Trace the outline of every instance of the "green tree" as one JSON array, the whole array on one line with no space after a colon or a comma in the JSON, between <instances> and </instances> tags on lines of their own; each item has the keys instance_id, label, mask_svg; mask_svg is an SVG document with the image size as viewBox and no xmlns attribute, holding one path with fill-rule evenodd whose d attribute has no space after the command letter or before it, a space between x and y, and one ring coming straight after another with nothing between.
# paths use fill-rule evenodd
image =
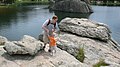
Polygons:
<instances>
[{"instance_id":1,"label":"green tree","mask_svg":"<svg viewBox=\"0 0 120 67\"><path fill-rule=\"evenodd\" d=\"M13 0L1 0L2 3L7 4L11 4L15 1Z\"/></svg>"},{"instance_id":2,"label":"green tree","mask_svg":"<svg viewBox=\"0 0 120 67\"><path fill-rule=\"evenodd\" d=\"M106 4L108 0L103 0L103 4L104 2Z\"/></svg>"}]
</instances>

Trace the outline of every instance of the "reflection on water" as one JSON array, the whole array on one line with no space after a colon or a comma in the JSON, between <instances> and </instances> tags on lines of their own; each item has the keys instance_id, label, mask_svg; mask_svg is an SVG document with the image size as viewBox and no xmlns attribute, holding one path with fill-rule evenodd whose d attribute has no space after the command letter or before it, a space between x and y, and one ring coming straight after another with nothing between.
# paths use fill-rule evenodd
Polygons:
<instances>
[{"instance_id":1,"label":"reflection on water","mask_svg":"<svg viewBox=\"0 0 120 67\"><path fill-rule=\"evenodd\" d=\"M89 18L90 14L90 13L83 14L81 13L72 13L66 12L54 11L55 15L57 15L59 17L58 22L59 22L63 19L67 17L76 18Z\"/></svg>"},{"instance_id":2,"label":"reflection on water","mask_svg":"<svg viewBox=\"0 0 120 67\"><path fill-rule=\"evenodd\" d=\"M23 7L24 8L18 8L20 9L16 8L0 8L0 30L4 28L8 28L12 25L11 24L14 24L11 22L15 21L14 22L15 25L16 24L18 19L20 19L18 17L20 14L18 13L21 13L22 16L20 17L25 19L26 18L27 18L26 12L29 10L27 9Z\"/></svg>"},{"instance_id":3,"label":"reflection on water","mask_svg":"<svg viewBox=\"0 0 120 67\"><path fill-rule=\"evenodd\" d=\"M11 23L12 22L10 22L12 18L16 17L16 12L17 14L16 9L6 8L0 8L0 29L4 28L4 26L9 27Z\"/></svg>"},{"instance_id":4,"label":"reflection on water","mask_svg":"<svg viewBox=\"0 0 120 67\"><path fill-rule=\"evenodd\" d=\"M26 6L14 8L0 8L0 35L3 36L7 37L9 40L17 40L21 39L23 35L30 35L36 38L38 37L38 36L42 31L41 26L46 19L51 18L54 13L50 13L49 10L50 9L42 9L48 6L46 5L33 5L31 6Z\"/></svg>"}]
</instances>

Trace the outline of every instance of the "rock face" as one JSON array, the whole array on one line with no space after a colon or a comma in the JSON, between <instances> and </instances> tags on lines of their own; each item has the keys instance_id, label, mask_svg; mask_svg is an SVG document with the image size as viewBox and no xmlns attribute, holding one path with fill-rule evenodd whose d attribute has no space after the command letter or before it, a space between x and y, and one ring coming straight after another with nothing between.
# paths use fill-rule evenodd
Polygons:
<instances>
[{"instance_id":1,"label":"rock face","mask_svg":"<svg viewBox=\"0 0 120 67\"><path fill-rule=\"evenodd\" d=\"M35 55L41 48L42 50L43 45L44 47L43 43L30 36L26 35L24 35L23 39L20 40L22 41L15 41L9 42L11 41L6 42L4 48L8 53L12 55L13 54L26 54Z\"/></svg>"},{"instance_id":2,"label":"rock face","mask_svg":"<svg viewBox=\"0 0 120 67\"><path fill-rule=\"evenodd\" d=\"M4 45L5 42L7 42L7 38L0 36L0 45Z\"/></svg>"},{"instance_id":3,"label":"rock face","mask_svg":"<svg viewBox=\"0 0 120 67\"><path fill-rule=\"evenodd\" d=\"M81 36L93 38L98 39L105 41L109 40L111 38L110 35L110 31L106 25L101 23L97 23L87 19L83 19L73 18L66 18L62 20L59 24L60 31L63 31L73 33Z\"/></svg>"},{"instance_id":4,"label":"rock face","mask_svg":"<svg viewBox=\"0 0 120 67\"><path fill-rule=\"evenodd\" d=\"M91 21L87 19L68 18L66 18L62 20L59 24L59 26L60 30L56 36L57 42L57 46L61 49L66 51L75 57L78 55L79 51L79 50L81 47L84 48L85 59L84 59L83 63L89 65L89 67L91 67L98 62L99 62L100 59L104 59L105 63L109 64L111 65L105 67L120 67L120 48L119 44L118 44L114 41L113 40L112 38L111 40L110 32L107 26L103 24L94 22L95 21ZM91 35L87 35L91 33L92 33ZM95 39L93 39L93 36L94 36ZM95 29L95 31L92 30ZM82 36L84 35L85 37ZM106 35L107 37L104 36ZM41 39L43 38L38 38ZM92 35L93 33L94 35ZM100 31L102 32L99 32ZM71 33L68 33L69 32ZM98 32L100 33L97 33ZM79 35L81 36L78 36Z\"/></svg>"},{"instance_id":5,"label":"rock face","mask_svg":"<svg viewBox=\"0 0 120 67\"><path fill-rule=\"evenodd\" d=\"M83 47L84 48L84 52L85 56L84 63L90 66L91 66L96 63L101 59L104 59L106 63L110 64L110 65L106 67L120 67L120 49L119 44L117 44L111 39L110 32L107 26L103 24L94 22L87 19L68 18L66 18L62 20L59 24L60 31L57 36L58 42L57 40L58 47L62 49L63 50L67 51L69 53L74 56L77 56L79 51L80 47ZM68 33L69 32L71 33ZM79 35L81 36L78 36ZM83 37L84 36L86 37ZM94 38L96 39L93 39Z\"/></svg>"},{"instance_id":6,"label":"rock face","mask_svg":"<svg viewBox=\"0 0 120 67\"><path fill-rule=\"evenodd\" d=\"M35 55L37 56L23 55L13 55L11 56L6 53L5 52L1 47L0 50L1 50L0 53L3 53L1 54L0 55L0 67L91 67L87 65L83 63L82 63L77 60L71 55L67 53L68 52L62 50L58 48L57 47L57 51L55 55L56 56L51 56L50 54L43 51L40 51L40 52Z\"/></svg>"},{"instance_id":7,"label":"rock face","mask_svg":"<svg viewBox=\"0 0 120 67\"><path fill-rule=\"evenodd\" d=\"M89 1L86 1L86 2L79 0L55 0L55 3L52 8L54 10L62 11L69 12L74 12L87 13L92 13L93 11L90 5L87 3L85 3Z\"/></svg>"},{"instance_id":8,"label":"rock face","mask_svg":"<svg viewBox=\"0 0 120 67\"><path fill-rule=\"evenodd\" d=\"M61 49L66 51L72 55L75 56L78 54L80 47L83 47L84 49L85 56L84 63L90 66L91 66L96 63L101 59L105 59L105 62L111 65L107 67L120 67L120 62L119 64L120 60L120 58L119 54L120 56L120 51L118 51L114 46L116 45L110 40L108 40L108 42L99 41L97 40L84 37L81 37L76 35L63 32L60 32L59 36L58 34L57 37L58 35L57 39L59 39L57 42L59 48L61 48Z\"/></svg>"}]
</instances>

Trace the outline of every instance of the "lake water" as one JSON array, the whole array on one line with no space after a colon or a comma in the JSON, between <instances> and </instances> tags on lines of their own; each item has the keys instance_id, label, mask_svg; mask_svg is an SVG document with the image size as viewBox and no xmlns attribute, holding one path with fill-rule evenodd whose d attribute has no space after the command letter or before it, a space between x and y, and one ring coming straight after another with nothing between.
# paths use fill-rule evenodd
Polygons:
<instances>
[{"instance_id":1,"label":"lake water","mask_svg":"<svg viewBox=\"0 0 120 67\"><path fill-rule=\"evenodd\" d=\"M115 7L99 6L92 6L92 7L94 11L94 13L90 14L85 14L73 13L69 13L54 11L55 12L48 10L50 9L46 9L47 5L33 5L31 6L27 6L16 8L0 8L0 35L3 36L7 37L9 41L10 40L20 40L23 36L24 35L30 35L36 38L38 38L38 36L42 31L41 27L43 23L46 19L50 18L54 15L57 15L59 18L58 22L62 19L66 17L72 17L85 18L89 18L89 19L104 23L108 25L112 32L112 35L115 40L120 44L120 25L119 27L120 23L120 7Z\"/></svg>"},{"instance_id":2,"label":"lake water","mask_svg":"<svg viewBox=\"0 0 120 67\"><path fill-rule=\"evenodd\" d=\"M89 19L93 20L107 24L110 29L112 32L111 34L114 39L120 44L120 7L117 7L113 6L115 7L110 6L112 7L102 6L92 6L92 7L94 11L94 13L90 15Z\"/></svg>"}]
</instances>

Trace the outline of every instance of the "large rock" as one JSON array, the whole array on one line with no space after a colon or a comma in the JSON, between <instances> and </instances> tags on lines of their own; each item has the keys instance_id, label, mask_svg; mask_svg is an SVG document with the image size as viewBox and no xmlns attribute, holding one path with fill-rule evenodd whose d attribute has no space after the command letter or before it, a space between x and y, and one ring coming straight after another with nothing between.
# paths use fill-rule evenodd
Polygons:
<instances>
[{"instance_id":1,"label":"large rock","mask_svg":"<svg viewBox=\"0 0 120 67\"><path fill-rule=\"evenodd\" d=\"M0 67L21 67L19 65L9 60L7 60L3 57L0 57Z\"/></svg>"},{"instance_id":2,"label":"large rock","mask_svg":"<svg viewBox=\"0 0 120 67\"><path fill-rule=\"evenodd\" d=\"M2 36L0 36L0 45L4 45L5 43L6 41L7 43L7 38L6 38Z\"/></svg>"},{"instance_id":3,"label":"large rock","mask_svg":"<svg viewBox=\"0 0 120 67\"><path fill-rule=\"evenodd\" d=\"M67 18L63 19L59 24L59 27L61 31L69 32L75 34L86 37L93 38L105 41L109 40L111 38L110 33L110 31L106 25L101 23L97 23L94 21L93 21L86 19L71 18Z\"/></svg>"},{"instance_id":4,"label":"large rock","mask_svg":"<svg viewBox=\"0 0 120 67\"><path fill-rule=\"evenodd\" d=\"M99 60L104 59L105 60L105 63L110 64L109 66L106 66L106 67L120 67L120 56L119 55L120 55L120 45L116 43L112 38L110 38L110 34L109 33L111 32L109 30L107 26L103 24L101 24L91 21L87 19L77 19L77 18L73 18L72 20L71 18L67 18L63 20L59 23L60 31L59 32L57 32L56 39L57 39L57 45L61 49L67 51L69 53L74 56L76 57L78 54L79 53L79 50L80 48L84 48L84 54L85 54L85 58L83 62L85 64L89 65L89 67L92 67L93 65L100 61ZM93 37L98 36L97 34L99 34L99 36L103 35L101 38L94 39L89 37L89 36L84 37L81 35L81 36L77 36L82 33L83 35L87 33L91 33L92 32L92 34L96 35ZM96 30L98 30L98 32L99 32L99 29L100 31L104 31L103 33L101 32L101 35L99 33L96 33L97 32ZM104 35L109 35L109 37L108 38L103 37ZM90 29L96 29L95 31L92 30L90 32L89 27ZM86 32L87 29L89 30L89 32ZM85 32L81 32L81 30L85 31ZM42 40L42 35L41 38L38 39ZM78 33L76 31L80 31L81 33L78 32ZM102 39L102 37L105 38L105 39ZM71 33L68 33L68 32L71 32ZM101 39L101 40L98 40L98 39ZM107 40L107 42L105 42ZM93 35L90 35L93 36ZM81 28L83 28L81 29ZM105 31L104 30L105 29ZM73 33L75 33L73 34ZM63 22L64 21L64 22ZM106 33L105 32L106 32ZM106 39L106 40L105 39Z\"/></svg>"},{"instance_id":5,"label":"large rock","mask_svg":"<svg viewBox=\"0 0 120 67\"><path fill-rule=\"evenodd\" d=\"M88 3L85 3L88 1L83 2L85 1L77 0L55 0L55 3L52 8L54 10L62 11L69 12L74 12L87 13L92 13L93 11L91 7Z\"/></svg>"},{"instance_id":6,"label":"large rock","mask_svg":"<svg viewBox=\"0 0 120 67\"><path fill-rule=\"evenodd\" d=\"M43 46L43 43L30 36L26 35L24 35L23 39L20 40L22 41L13 41L9 42L11 41L6 42L4 48L8 53L12 55L13 54L26 54L35 55L39 50L43 48L44 44Z\"/></svg>"},{"instance_id":7,"label":"large rock","mask_svg":"<svg viewBox=\"0 0 120 67\"><path fill-rule=\"evenodd\" d=\"M90 66L94 65L95 63L99 62L100 59L104 59L106 63L110 64L110 65L106 67L120 67L120 47L119 47L114 43L110 40L107 41L109 42L98 41L100 40L91 39L86 37L82 37L68 33L62 32L61 32L56 36L58 36L57 39L58 39L57 43L59 48L61 48L61 49L66 51L72 55L75 56L77 56L79 51L80 47L83 47L84 48L84 52L85 56L84 63Z\"/></svg>"},{"instance_id":8,"label":"large rock","mask_svg":"<svg viewBox=\"0 0 120 67\"><path fill-rule=\"evenodd\" d=\"M56 56L51 56L50 54L43 51L40 51L36 56L24 55L13 55L11 56L5 53L3 49L0 48L0 50L1 50L3 54L0 55L0 67L91 67L87 65L83 63L82 63L77 60L71 55L67 53L68 52L62 50L58 48L57 47L57 51L55 55Z\"/></svg>"},{"instance_id":9,"label":"large rock","mask_svg":"<svg viewBox=\"0 0 120 67\"><path fill-rule=\"evenodd\" d=\"M89 38L85 37L81 37L76 35L64 32L62 32L60 31L56 36L57 42L57 46L61 49L67 51L67 52L75 57L78 55L79 49L83 47L84 48L84 52L85 56L84 63L90 66L91 67L96 63L99 62L100 59L104 59L106 63L110 64L110 65L106 67L120 67L120 62L119 64L120 60L120 55L119 57L120 53L120 49L119 44L118 45L115 41L111 40L108 40L108 42L105 42ZM42 38L39 39L42 41Z\"/></svg>"}]
</instances>

